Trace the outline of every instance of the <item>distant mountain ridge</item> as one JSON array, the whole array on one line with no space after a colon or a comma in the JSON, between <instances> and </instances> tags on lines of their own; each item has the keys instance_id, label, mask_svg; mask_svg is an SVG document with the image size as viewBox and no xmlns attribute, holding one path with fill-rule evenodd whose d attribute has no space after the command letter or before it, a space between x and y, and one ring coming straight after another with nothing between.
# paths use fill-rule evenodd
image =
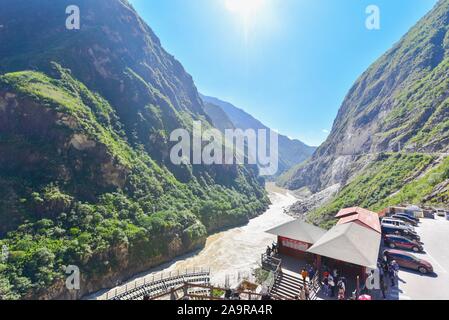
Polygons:
<instances>
[{"instance_id":1,"label":"distant mountain ridge","mask_svg":"<svg viewBox=\"0 0 449 320\"><path fill-rule=\"evenodd\" d=\"M257 130L264 129L268 131L273 129L268 127L248 113L228 102L223 101L217 98L201 95L202 98L206 105L206 112L211 119L215 127L223 129L226 128L230 129L235 128L244 130L251 129ZM295 139L291 139L283 135L279 135L279 168L277 177L294 166L300 164L311 156L317 148L311 147L300 141Z\"/></svg>"},{"instance_id":2,"label":"distant mountain ridge","mask_svg":"<svg viewBox=\"0 0 449 320\"><path fill-rule=\"evenodd\" d=\"M449 109L449 0L440 0L432 10L424 17L393 47L368 68L356 82L347 95L340 109L329 137L317 150L311 159L302 165L295 167L282 178L283 186L293 189L308 187L313 193L338 185L340 192L326 205L314 211L309 218L317 223L332 223L333 214L343 206L364 206L377 210L387 205L408 202L419 204L431 203L444 206L449 203Z\"/></svg>"}]
</instances>

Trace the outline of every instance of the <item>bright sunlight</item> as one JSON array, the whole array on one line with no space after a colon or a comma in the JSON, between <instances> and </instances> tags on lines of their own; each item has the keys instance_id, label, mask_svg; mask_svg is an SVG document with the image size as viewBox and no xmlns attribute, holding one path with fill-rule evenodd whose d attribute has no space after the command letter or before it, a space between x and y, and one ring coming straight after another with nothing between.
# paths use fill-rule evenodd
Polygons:
<instances>
[{"instance_id":1,"label":"bright sunlight","mask_svg":"<svg viewBox=\"0 0 449 320\"><path fill-rule=\"evenodd\" d=\"M262 0L225 0L226 7L230 12L235 13L240 15L246 20L250 18L252 16L260 12L260 11L263 7L266 1Z\"/></svg>"}]
</instances>

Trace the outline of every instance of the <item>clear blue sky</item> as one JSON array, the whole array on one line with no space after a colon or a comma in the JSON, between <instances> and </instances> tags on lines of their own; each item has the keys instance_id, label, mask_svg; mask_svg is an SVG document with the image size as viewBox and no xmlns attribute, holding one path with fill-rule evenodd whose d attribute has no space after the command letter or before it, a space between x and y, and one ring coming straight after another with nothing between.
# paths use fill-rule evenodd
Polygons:
<instances>
[{"instance_id":1,"label":"clear blue sky","mask_svg":"<svg viewBox=\"0 0 449 320\"><path fill-rule=\"evenodd\" d=\"M200 92L226 100L245 110L272 128L284 134L312 145L318 145L325 140L344 97L359 75L396 42L435 4L436 0L131 0L132 4L159 37L165 49L176 57L193 77ZM378 5L381 15L381 30L370 30L365 27L366 8L370 4ZM234 5L232 1L248 2Z\"/></svg>"}]
</instances>

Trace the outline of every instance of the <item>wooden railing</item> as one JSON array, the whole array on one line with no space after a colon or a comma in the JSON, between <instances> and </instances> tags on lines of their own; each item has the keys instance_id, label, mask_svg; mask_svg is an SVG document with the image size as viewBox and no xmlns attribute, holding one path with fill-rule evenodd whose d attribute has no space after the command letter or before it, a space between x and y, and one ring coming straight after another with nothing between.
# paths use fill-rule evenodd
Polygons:
<instances>
[{"instance_id":1,"label":"wooden railing","mask_svg":"<svg viewBox=\"0 0 449 320\"><path fill-rule=\"evenodd\" d=\"M210 281L210 269L193 269L191 270L185 270L184 272L178 271L174 272L157 274L138 280L134 282L107 292L105 298L107 300L141 300L145 298L151 298L160 294L166 294L170 292L171 288L179 286L186 283L208 284Z\"/></svg>"},{"instance_id":2,"label":"wooden railing","mask_svg":"<svg viewBox=\"0 0 449 320\"><path fill-rule=\"evenodd\" d=\"M268 271L277 272L280 270L282 262L282 260L278 258L268 255L265 253L263 253L261 259L262 267L263 269Z\"/></svg>"},{"instance_id":3,"label":"wooden railing","mask_svg":"<svg viewBox=\"0 0 449 320\"><path fill-rule=\"evenodd\" d=\"M191 283L185 283L178 287L174 287L168 292L163 293L153 296L149 300L212 300L229 300L222 296L214 296L214 292L223 292L223 296L226 293L227 289L210 285L206 285ZM243 290L235 290L234 293L237 293L239 297L245 300L261 300L264 295L255 292Z\"/></svg>"}]
</instances>

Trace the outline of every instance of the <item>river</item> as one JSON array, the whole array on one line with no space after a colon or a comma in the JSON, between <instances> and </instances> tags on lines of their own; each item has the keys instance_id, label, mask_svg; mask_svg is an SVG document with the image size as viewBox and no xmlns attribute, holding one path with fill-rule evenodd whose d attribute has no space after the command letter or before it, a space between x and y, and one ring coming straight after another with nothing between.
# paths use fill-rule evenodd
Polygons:
<instances>
[{"instance_id":1,"label":"river","mask_svg":"<svg viewBox=\"0 0 449 320\"><path fill-rule=\"evenodd\" d=\"M127 282L127 284L131 284L144 278L161 272L166 273L201 267L211 269L211 282L214 284L224 284L226 277L232 283L237 281L238 277L250 274L253 269L257 267L260 262L261 255L265 250L267 246L272 244L277 238L264 232L280 224L293 220L293 218L286 214L283 210L297 201L293 194L285 190L276 187L272 184L268 184L267 188L272 204L266 212L258 217L251 220L247 225L225 231L212 235L207 239L205 247L199 251L193 253L179 258L147 272L139 275ZM90 298L99 299L104 298L104 293L98 293Z\"/></svg>"}]
</instances>

